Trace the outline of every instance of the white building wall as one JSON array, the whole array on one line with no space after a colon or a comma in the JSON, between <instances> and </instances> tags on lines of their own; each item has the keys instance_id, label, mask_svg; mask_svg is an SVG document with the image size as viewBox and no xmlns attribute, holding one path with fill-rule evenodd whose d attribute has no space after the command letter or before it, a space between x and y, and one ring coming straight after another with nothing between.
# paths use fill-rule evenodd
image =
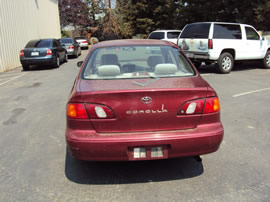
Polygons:
<instances>
[{"instance_id":1,"label":"white building wall","mask_svg":"<svg viewBox=\"0 0 270 202\"><path fill-rule=\"evenodd\" d=\"M19 58L19 53L25 46L29 40L43 38L60 38L61 36L59 15L58 6L58 0L0 0L0 72L6 71L17 67L21 66Z\"/></svg>"}]
</instances>

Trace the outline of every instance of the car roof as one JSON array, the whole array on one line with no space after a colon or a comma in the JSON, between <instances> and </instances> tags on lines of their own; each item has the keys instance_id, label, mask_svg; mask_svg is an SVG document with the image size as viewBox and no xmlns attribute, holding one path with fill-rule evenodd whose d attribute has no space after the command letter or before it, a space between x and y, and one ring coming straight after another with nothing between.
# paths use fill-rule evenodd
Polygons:
<instances>
[{"instance_id":1,"label":"car roof","mask_svg":"<svg viewBox=\"0 0 270 202\"><path fill-rule=\"evenodd\" d=\"M162 46L167 45L172 46L172 43L167 41L162 40L146 39L124 39L120 40L115 40L99 42L94 46L98 48L103 47L120 46L126 46L141 45L145 45L145 46L149 45L149 46L153 45L157 45Z\"/></svg>"},{"instance_id":2,"label":"car roof","mask_svg":"<svg viewBox=\"0 0 270 202\"><path fill-rule=\"evenodd\" d=\"M181 30L154 30L156 31L151 31L154 32L181 32Z\"/></svg>"},{"instance_id":3,"label":"car roof","mask_svg":"<svg viewBox=\"0 0 270 202\"><path fill-rule=\"evenodd\" d=\"M251 25L239 23L227 22L197 22L193 23L189 23L192 24L197 24L210 23L224 24L240 25L244 25L251 26Z\"/></svg>"}]
</instances>

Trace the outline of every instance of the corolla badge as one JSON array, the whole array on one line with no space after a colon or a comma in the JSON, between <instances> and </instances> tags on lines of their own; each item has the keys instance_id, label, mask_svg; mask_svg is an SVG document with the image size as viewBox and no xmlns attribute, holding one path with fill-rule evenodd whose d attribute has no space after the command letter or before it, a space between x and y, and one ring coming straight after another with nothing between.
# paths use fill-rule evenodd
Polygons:
<instances>
[{"instance_id":1,"label":"corolla badge","mask_svg":"<svg viewBox=\"0 0 270 202\"><path fill-rule=\"evenodd\" d=\"M145 104L150 104L152 102L152 98L148 96L141 98L141 101Z\"/></svg>"}]
</instances>

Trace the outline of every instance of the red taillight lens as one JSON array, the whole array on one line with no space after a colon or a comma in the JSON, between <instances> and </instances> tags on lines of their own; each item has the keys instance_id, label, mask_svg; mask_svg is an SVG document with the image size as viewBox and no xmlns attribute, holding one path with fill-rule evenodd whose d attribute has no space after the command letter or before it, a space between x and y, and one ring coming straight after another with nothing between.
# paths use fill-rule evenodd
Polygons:
<instances>
[{"instance_id":1,"label":"red taillight lens","mask_svg":"<svg viewBox=\"0 0 270 202\"><path fill-rule=\"evenodd\" d=\"M74 49L74 46L69 46L68 49Z\"/></svg>"},{"instance_id":2,"label":"red taillight lens","mask_svg":"<svg viewBox=\"0 0 270 202\"><path fill-rule=\"evenodd\" d=\"M20 52L20 57L24 57L24 51L22 49Z\"/></svg>"},{"instance_id":3,"label":"red taillight lens","mask_svg":"<svg viewBox=\"0 0 270 202\"><path fill-rule=\"evenodd\" d=\"M86 108L88 113L90 117L90 119L108 119L115 118L115 115L111 109L110 109L106 106L102 105L90 104L86 104Z\"/></svg>"},{"instance_id":4,"label":"red taillight lens","mask_svg":"<svg viewBox=\"0 0 270 202\"><path fill-rule=\"evenodd\" d=\"M220 110L220 106L219 101L217 97L212 97L210 98L202 99L190 101L185 103L177 114L178 115L184 115L201 114L201 113L205 114L217 112Z\"/></svg>"},{"instance_id":5,"label":"red taillight lens","mask_svg":"<svg viewBox=\"0 0 270 202\"><path fill-rule=\"evenodd\" d=\"M87 41L83 41L80 43L89 43Z\"/></svg>"},{"instance_id":6,"label":"red taillight lens","mask_svg":"<svg viewBox=\"0 0 270 202\"><path fill-rule=\"evenodd\" d=\"M220 110L220 106L219 101L217 97L212 97L214 98L207 98L206 101L204 109L204 113L203 111L204 114L218 112Z\"/></svg>"},{"instance_id":7,"label":"red taillight lens","mask_svg":"<svg viewBox=\"0 0 270 202\"><path fill-rule=\"evenodd\" d=\"M208 49L213 49L213 41L214 40L210 39L208 41Z\"/></svg>"},{"instance_id":8,"label":"red taillight lens","mask_svg":"<svg viewBox=\"0 0 270 202\"><path fill-rule=\"evenodd\" d=\"M49 49L47 49L47 51L46 55L49 56L47 55L52 55L52 51Z\"/></svg>"},{"instance_id":9,"label":"red taillight lens","mask_svg":"<svg viewBox=\"0 0 270 202\"><path fill-rule=\"evenodd\" d=\"M85 109L84 104L78 103L71 103L67 105L67 117L77 119L88 119L87 113Z\"/></svg>"}]
</instances>

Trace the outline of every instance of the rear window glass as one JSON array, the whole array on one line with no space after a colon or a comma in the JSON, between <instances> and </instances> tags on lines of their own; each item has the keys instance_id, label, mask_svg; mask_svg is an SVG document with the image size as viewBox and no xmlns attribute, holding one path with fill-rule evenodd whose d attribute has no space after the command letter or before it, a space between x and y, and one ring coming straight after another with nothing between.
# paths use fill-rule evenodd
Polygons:
<instances>
[{"instance_id":1,"label":"rear window glass","mask_svg":"<svg viewBox=\"0 0 270 202\"><path fill-rule=\"evenodd\" d=\"M168 32L167 34L167 38L170 39L177 39L180 33L181 32Z\"/></svg>"},{"instance_id":2,"label":"rear window glass","mask_svg":"<svg viewBox=\"0 0 270 202\"><path fill-rule=\"evenodd\" d=\"M53 41L49 40L33 40L29 42L26 46L26 48L38 48L51 47L51 42Z\"/></svg>"},{"instance_id":3,"label":"rear window glass","mask_svg":"<svg viewBox=\"0 0 270 202\"><path fill-rule=\"evenodd\" d=\"M200 23L196 24L190 24L186 26L185 27L181 34L180 38L192 38L207 39L209 35L210 23Z\"/></svg>"},{"instance_id":4,"label":"rear window glass","mask_svg":"<svg viewBox=\"0 0 270 202\"><path fill-rule=\"evenodd\" d=\"M70 38L63 38L59 40L61 41L59 42L64 43L73 43L73 40Z\"/></svg>"},{"instance_id":5,"label":"rear window glass","mask_svg":"<svg viewBox=\"0 0 270 202\"><path fill-rule=\"evenodd\" d=\"M84 69L82 78L86 79L126 79L149 78L176 77L191 76L195 74L193 69L190 64L183 55L178 49L170 46L122 46L118 47L114 47L100 48L95 50L88 59Z\"/></svg>"},{"instance_id":6,"label":"rear window glass","mask_svg":"<svg viewBox=\"0 0 270 202\"><path fill-rule=\"evenodd\" d=\"M242 37L240 25L224 24L215 24L214 27L214 33L213 38L216 39L242 39Z\"/></svg>"},{"instance_id":7,"label":"rear window glass","mask_svg":"<svg viewBox=\"0 0 270 202\"><path fill-rule=\"evenodd\" d=\"M258 34L253 28L249 27L245 27L247 38L247 40L260 40L260 36Z\"/></svg>"},{"instance_id":8,"label":"rear window glass","mask_svg":"<svg viewBox=\"0 0 270 202\"><path fill-rule=\"evenodd\" d=\"M152 32L149 37L149 39L164 39L165 37L165 33L163 32Z\"/></svg>"}]
</instances>

